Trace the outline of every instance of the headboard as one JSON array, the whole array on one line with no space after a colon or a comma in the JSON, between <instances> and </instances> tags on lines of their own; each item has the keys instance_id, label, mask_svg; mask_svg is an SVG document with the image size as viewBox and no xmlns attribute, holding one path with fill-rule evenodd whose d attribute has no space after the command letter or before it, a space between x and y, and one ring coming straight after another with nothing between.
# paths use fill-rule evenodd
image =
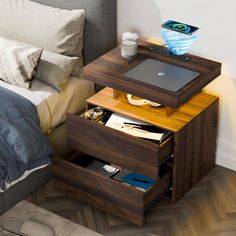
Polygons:
<instances>
[{"instance_id":1,"label":"headboard","mask_svg":"<svg viewBox=\"0 0 236 236\"><path fill-rule=\"evenodd\" d=\"M86 14L86 18L84 32L84 45L83 49L84 57L84 63L87 64L103 54L116 46L117 39L116 26L116 0L31 0L45 5L46 5L64 9L79 9L77 8L85 9Z\"/></svg>"}]
</instances>

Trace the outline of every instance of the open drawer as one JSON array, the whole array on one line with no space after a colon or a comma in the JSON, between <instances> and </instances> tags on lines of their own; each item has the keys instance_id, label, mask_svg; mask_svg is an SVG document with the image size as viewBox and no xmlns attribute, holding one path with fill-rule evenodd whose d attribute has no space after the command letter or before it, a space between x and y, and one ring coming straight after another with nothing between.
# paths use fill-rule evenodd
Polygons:
<instances>
[{"instance_id":1,"label":"open drawer","mask_svg":"<svg viewBox=\"0 0 236 236\"><path fill-rule=\"evenodd\" d=\"M143 191L133 186L118 181L94 171L83 166L83 161L86 161L86 158L92 158L82 153L73 155L70 159L66 160L54 158L54 166L53 164L55 182L56 188L73 197L76 197L83 201L102 209L122 217L128 218L133 222L137 224L142 224L145 210L149 205L165 193L171 186L171 170L168 168L163 172L161 177L157 181L157 183L145 191Z\"/></svg>"},{"instance_id":2,"label":"open drawer","mask_svg":"<svg viewBox=\"0 0 236 236\"><path fill-rule=\"evenodd\" d=\"M68 114L67 118L68 132L68 140L71 147L77 150L106 161L146 175L156 180L159 178L159 164L167 157L173 153L174 139L172 135L165 140L160 145L122 132L94 122L74 114Z\"/></svg>"}]
</instances>

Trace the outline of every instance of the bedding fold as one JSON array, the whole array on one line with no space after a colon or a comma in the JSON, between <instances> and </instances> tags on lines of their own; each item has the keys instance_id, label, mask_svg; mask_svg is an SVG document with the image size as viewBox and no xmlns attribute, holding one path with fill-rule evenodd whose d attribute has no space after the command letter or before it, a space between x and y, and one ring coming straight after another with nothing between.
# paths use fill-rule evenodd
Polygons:
<instances>
[{"instance_id":1,"label":"bedding fold","mask_svg":"<svg viewBox=\"0 0 236 236\"><path fill-rule=\"evenodd\" d=\"M45 134L47 134L56 127L65 121L67 112L77 113L85 108L85 100L94 94L94 86L92 82L85 80L81 77L71 77L68 82L67 86L64 92L59 92L52 87L36 79L33 80L32 86L30 90L22 88L12 85L6 83L0 80L0 86L9 90L24 97L28 100L32 102L37 108L37 110L40 121L41 128Z\"/></svg>"},{"instance_id":2,"label":"bedding fold","mask_svg":"<svg viewBox=\"0 0 236 236\"><path fill-rule=\"evenodd\" d=\"M29 100L7 89L0 87L0 190L6 190L6 186L20 177L28 170L44 165L48 164L51 162L50 158L53 153L51 146L47 138L43 133L41 129L37 109Z\"/></svg>"}]
</instances>

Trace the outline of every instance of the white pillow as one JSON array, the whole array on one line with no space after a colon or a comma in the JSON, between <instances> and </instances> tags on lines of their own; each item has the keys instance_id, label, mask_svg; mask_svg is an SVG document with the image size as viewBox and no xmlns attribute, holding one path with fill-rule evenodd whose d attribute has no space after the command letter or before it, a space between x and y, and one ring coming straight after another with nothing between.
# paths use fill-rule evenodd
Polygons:
<instances>
[{"instance_id":1,"label":"white pillow","mask_svg":"<svg viewBox=\"0 0 236 236\"><path fill-rule=\"evenodd\" d=\"M43 50L42 48L37 48L30 45L27 45L23 43L0 37L0 79L8 83L21 87L29 89L34 75L41 55Z\"/></svg>"},{"instance_id":2,"label":"white pillow","mask_svg":"<svg viewBox=\"0 0 236 236\"><path fill-rule=\"evenodd\" d=\"M0 36L6 37L33 45L68 56L81 56L83 37L83 28L85 17L85 12L83 9L71 10L60 9L47 6L27 0L0 0Z\"/></svg>"},{"instance_id":3,"label":"white pillow","mask_svg":"<svg viewBox=\"0 0 236 236\"><path fill-rule=\"evenodd\" d=\"M50 85L60 91L64 90L67 84L71 74L75 66L78 62L78 57L70 57L44 50L42 54L38 68L36 74L35 73L35 78L44 82Z\"/></svg>"}]
</instances>

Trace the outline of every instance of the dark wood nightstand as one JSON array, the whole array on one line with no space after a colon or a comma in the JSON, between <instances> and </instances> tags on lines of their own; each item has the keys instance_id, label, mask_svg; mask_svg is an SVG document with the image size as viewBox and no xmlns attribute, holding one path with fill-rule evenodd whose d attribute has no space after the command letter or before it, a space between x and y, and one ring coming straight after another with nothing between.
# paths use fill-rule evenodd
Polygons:
<instances>
[{"instance_id":1,"label":"dark wood nightstand","mask_svg":"<svg viewBox=\"0 0 236 236\"><path fill-rule=\"evenodd\" d=\"M147 122L163 129L170 131L171 135L160 144L138 138L73 114L68 114L68 137L70 145L78 152L67 160L63 160L55 158L54 163L55 185L57 189L88 203L139 225L144 224L144 211L165 194L169 194L172 204L177 201L215 166L215 158L218 112L218 98L209 94L202 93L201 89L219 75L221 66L219 63L188 54L190 60L185 62L153 53L150 49L153 45L145 43L141 46L137 57L132 60L123 59L120 55L120 47L116 48L85 67L85 78L107 87L88 99L87 104L88 108L99 106L109 111ZM175 93L133 81L126 78L123 74L147 58L152 58L194 70L200 73L199 77ZM158 182L146 191L141 190L85 168L83 163L92 156L107 162L120 166L147 176ZM133 106L127 102L126 93L131 93L146 99L163 104L163 107L153 107L149 105L139 106Z\"/></svg>"}]
</instances>

